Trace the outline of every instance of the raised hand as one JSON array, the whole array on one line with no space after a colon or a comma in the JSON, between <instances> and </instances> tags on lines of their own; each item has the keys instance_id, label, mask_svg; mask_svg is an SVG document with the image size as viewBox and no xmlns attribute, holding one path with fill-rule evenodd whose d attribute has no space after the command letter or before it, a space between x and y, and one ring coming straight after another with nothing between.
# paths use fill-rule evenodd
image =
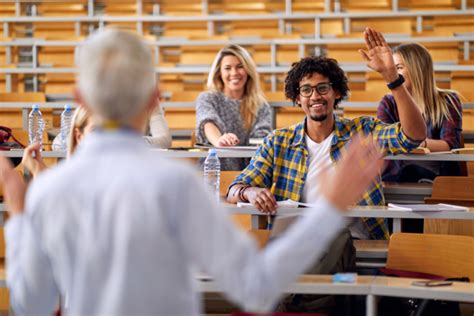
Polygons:
<instances>
[{"instance_id":1,"label":"raised hand","mask_svg":"<svg viewBox=\"0 0 474 316\"><path fill-rule=\"evenodd\" d=\"M342 210L358 201L378 174L383 164L381 149L375 144L371 138L359 136L354 136L352 140L351 144L336 165L334 172L330 176L326 173L322 173L321 180L324 184L321 188L321 192L325 197L329 201L335 206Z\"/></svg>"},{"instance_id":2,"label":"raised hand","mask_svg":"<svg viewBox=\"0 0 474 316\"><path fill-rule=\"evenodd\" d=\"M398 74L395 65L391 49L386 42L382 34L381 33L370 28L366 28L364 32L364 37L368 51L360 50L359 51L363 59L367 62L367 66L375 71L379 72L384 78L387 83L392 82L398 78Z\"/></svg>"},{"instance_id":3,"label":"raised hand","mask_svg":"<svg viewBox=\"0 0 474 316\"><path fill-rule=\"evenodd\" d=\"M12 165L9 159L5 157L0 157L0 185L3 186L3 192L5 204L7 211L12 215L23 213L24 209L24 202L25 198L26 186L23 180L16 170L14 170Z\"/></svg>"},{"instance_id":4,"label":"raised hand","mask_svg":"<svg viewBox=\"0 0 474 316\"><path fill-rule=\"evenodd\" d=\"M218 140L218 146L234 146L240 143L240 141L238 137L235 134L231 133L224 133Z\"/></svg>"},{"instance_id":5,"label":"raised hand","mask_svg":"<svg viewBox=\"0 0 474 316\"><path fill-rule=\"evenodd\" d=\"M27 147L24 151L24 153L22 159L22 163L26 169L27 168L33 175L33 177L36 177L39 173L45 169L46 169L46 166L42 159L40 148L41 146L38 142Z\"/></svg>"}]
</instances>

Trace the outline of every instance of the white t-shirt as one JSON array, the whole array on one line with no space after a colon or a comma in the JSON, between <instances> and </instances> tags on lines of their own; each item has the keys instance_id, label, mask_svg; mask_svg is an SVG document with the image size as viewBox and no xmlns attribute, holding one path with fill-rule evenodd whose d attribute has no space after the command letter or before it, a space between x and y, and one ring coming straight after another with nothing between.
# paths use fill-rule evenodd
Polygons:
<instances>
[{"instance_id":1,"label":"white t-shirt","mask_svg":"<svg viewBox=\"0 0 474 316\"><path fill-rule=\"evenodd\" d=\"M329 136L320 143L315 142L307 135L305 135L305 139L309 154L309 162L308 171L304 187L303 196L303 202L308 203L315 203L319 197L320 175L323 170L328 169L329 177L334 171L334 167L330 155L331 143L334 135L333 131Z\"/></svg>"},{"instance_id":2,"label":"white t-shirt","mask_svg":"<svg viewBox=\"0 0 474 316\"><path fill-rule=\"evenodd\" d=\"M316 143L307 135L304 136L309 154L309 163L307 175L304 187L303 195L302 199L304 203L316 203L320 195L319 191L320 185L320 176L323 170L328 169L328 176L332 175L334 171L334 166L331 159L330 154L331 145L334 134L333 131L329 136L320 143ZM364 224L361 219L356 219L349 227L352 236L359 239L369 239L370 237L368 232Z\"/></svg>"}]
</instances>

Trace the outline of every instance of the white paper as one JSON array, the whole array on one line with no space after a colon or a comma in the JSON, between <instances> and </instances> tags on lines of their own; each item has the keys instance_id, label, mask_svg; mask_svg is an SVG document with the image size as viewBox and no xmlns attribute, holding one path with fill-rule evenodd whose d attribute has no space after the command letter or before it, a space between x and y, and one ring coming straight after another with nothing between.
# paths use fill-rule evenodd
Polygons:
<instances>
[{"instance_id":1,"label":"white paper","mask_svg":"<svg viewBox=\"0 0 474 316\"><path fill-rule=\"evenodd\" d=\"M408 211L421 212L430 212L451 211L468 211L469 208L462 206L441 203L437 204L400 204L388 203L388 210Z\"/></svg>"}]
</instances>

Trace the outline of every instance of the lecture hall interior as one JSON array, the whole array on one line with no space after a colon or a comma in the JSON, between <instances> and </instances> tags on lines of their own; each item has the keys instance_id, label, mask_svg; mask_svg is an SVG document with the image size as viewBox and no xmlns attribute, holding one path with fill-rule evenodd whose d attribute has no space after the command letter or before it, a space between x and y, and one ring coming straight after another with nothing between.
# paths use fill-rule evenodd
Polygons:
<instances>
[{"instance_id":1,"label":"lecture hall interior","mask_svg":"<svg viewBox=\"0 0 474 316\"><path fill-rule=\"evenodd\" d=\"M381 32L390 47L409 42L416 42L426 47L433 60L436 87L458 91L462 105L462 130L460 147L473 149L456 153L406 154L385 159L391 162L410 161L446 161L458 164L460 172L455 175L446 174L421 183L384 182L384 203L428 205L443 203L467 207L464 211L435 210L415 212L393 209L385 205L371 210L354 208L347 216L353 218L377 217L385 219L390 231L390 240L354 240L356 280L349 283L334 282L333 275L305 274L287 288L286 293L356 297L351 302L356 308L343 315L386 315L383 304L407 303L411 299L420 304L449 304L461 315L474 315L474 0L116 0L2 0L0 4L0 125L10 128L13 136L22 144L28 145L28 114L33 104L39 104L44 120L43 155L46 165L53 166L65 157L65 153L53 150L52 143L60 128L60 117L65 104L77 106L73 96L78 51L82 42L96 30L108 27L119 28L141 35L148 45L153 59L160 91L160 102L172 139L171 148L156 152L172 159L186 160L198 166L198 160L206 157L206 152L196 146L196 100L200 93L207 90L207 79L213 61L220 49L230 44L238 44L247 50L256 65L260 86L272 110L272 129L278 129L301 122L305 116L303 110L285 97L285 78L293 63L307 56L324 56L336 59L346 74L350 93L335 110L337 116L350 119L362 116L376 117L380 100L391 92L382 76L368 67L358 50L365 49L364 30L368 27ZM234 222L258 241L261 248L266 246L273 234L266 227L268 218L254 210L242 211L233 205L224 204ZM204 297L204 315L240 315L239 310L220 295L218 286L207 280L197 278L197 284ZM0 315L13 315L6 283L5 246L3 227L9 218L1 199L0 204ZM455 279L449 286L417 286L413 284L420 275ZM221 195L225 195L228 187L240 171L221 171ZM20 162L22 150L1 150L0 154L16 160L18 172L27 174ZM222 151L222 157L253 157L253 150ZM383 273L391 270L408 272L395 275Z\"/></svg>"}]
</instances>

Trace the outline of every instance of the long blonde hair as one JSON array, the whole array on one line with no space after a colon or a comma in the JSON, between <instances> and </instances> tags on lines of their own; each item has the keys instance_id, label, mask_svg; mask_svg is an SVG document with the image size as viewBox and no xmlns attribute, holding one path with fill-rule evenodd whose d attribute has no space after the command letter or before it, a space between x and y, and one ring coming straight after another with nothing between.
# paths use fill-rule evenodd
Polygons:
<instances>
[{"instance_id":1,"label":"long blonde hair","mask_svg":"<svg viewBox=\"0 0 474 316\"><path fill-rule=\"evenodd\" d=\"M223 58L230 55L235 56L242 64L247 74L247 80L245 84L244 92L240 108L242 120L246 129L250 129L252 126L259 109L266 101L259 84L259 76L256 70L255 64L247 51L242 47L238 45L232 44L220 50L213 62L208 78L207 83L208 89L221 92L224 90L224 83L221 76L221 63Z\"/></svg>"},{"instance_id":2,"label":"long blonde hair","mask_svg":"<svg viewBox=\"0 0 474 316\"><path fill-rule=\"evenodd\" d=\"M459 115L459 109L455 106L459 101L454 98L457 92L453 90L441 89L436 86L434 75L434 71L432 58L428 50L422 45L415 43L406 43L398 46L394 48L393 53L398 53L406 66L408 71L409 79L411 82L411 94L417 104L420 108L426 120L430 120L434 126L440 127L444 119L450 120L451 118L449 107L454 106Z\"/></svg>"},{"instance_id":3,"label":"long blonde hair","mask_svg":"<svg viewBox=\"0 0 474 316\"><path fill-rule=\"evenodd\" d=\"M68 150L67 154L69 158L72 155L76 148L78 144L76 138L76 128L83 132L90 118L90 115L88 111L83 107L78 107L75 111L72 121L71 128L68 138Z\"/></svg>"}]
</instances>

